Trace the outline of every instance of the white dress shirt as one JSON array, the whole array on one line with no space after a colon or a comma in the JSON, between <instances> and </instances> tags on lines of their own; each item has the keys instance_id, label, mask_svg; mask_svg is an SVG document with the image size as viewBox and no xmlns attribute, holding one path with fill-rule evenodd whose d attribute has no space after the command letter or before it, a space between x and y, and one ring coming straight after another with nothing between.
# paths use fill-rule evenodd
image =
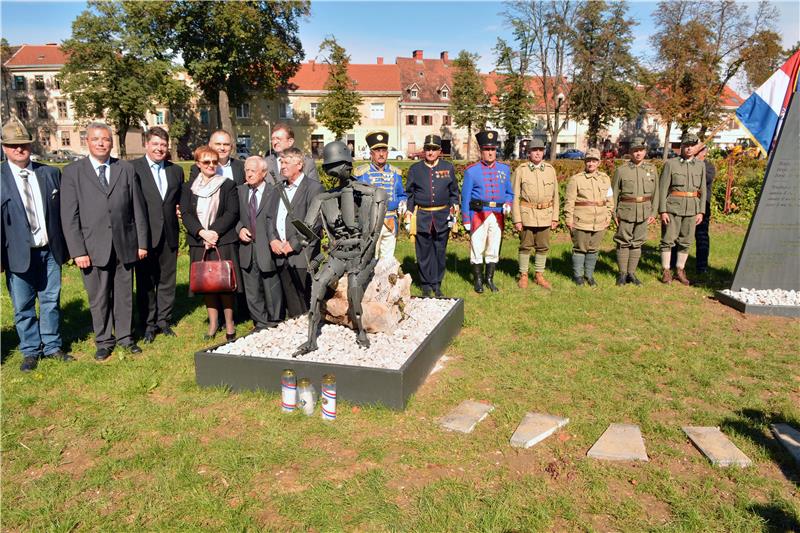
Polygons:
<instances>
[{"instance_id":1,"label":"white dress shirt","mask_svg":"<svg viewBox=\"0 0 800 533\"><path fill-rule=\"evenodd\" d=\"M164 161L154 162L147 156L145 156L153 177L156 187L158 190L163 201L167 187L168 186L166 177Z\"/></svg>"},{"instance_id":2,"label":"white dress shirt","mask_svg":"<svg viewBox=\"0 0 800 533\"><path fill-rule=\"evenodd\" d=\"M217 174L225 177L228 179L233 180L233 175L231 161L230 157L225 165L219 164L217 170Z\"/></svg>"},{"instance_id":3,"label":"white dress shirt","mask_svg":"<svg viewBox=\"0 0 800 533\"><path fill-rule=\"evenodd\" d=\"M44 214L43 199L39 185L38 179L33 169L31 161L25 168L28 172L28 182L30 186L33 198L34 208L39 225L39 229L34 233L32 233L32 246L37 248L49 244L46 228L46 223ZM25 206L26 200L24 185L20 172L23 169L9 160L9 166L11 170L14 180L23 203Z\"/></svg>"},{"instance_id":4,"label":"white dress shirt","mask_svg":"<svg viewBox=\"0 0 800 533\"><path fill-rule=\"evenodd\" d=\"M278 213L276 219L276 227L279 236L282 241L286 241L286 219L288 215L288 211L281 197L279 198L278 207ZM304 177L302 172L291 186L287 182L284 186L289 203L291 203L296 192Z\"/></svg>"},{"instance_id":5,"label":"white dress shirt","mask_svg":"<svg viewBox=\"0 0 800 533\"><path fill-rule=\"evenodd\" d=\"M99 179L99 168L102 164L106 166L105 172L105 176L106 182L110 184L110 157L105 162L101 162L97 161L91 154L88 158L93 168L98 179Z\"/></svg>"}]
</instances>

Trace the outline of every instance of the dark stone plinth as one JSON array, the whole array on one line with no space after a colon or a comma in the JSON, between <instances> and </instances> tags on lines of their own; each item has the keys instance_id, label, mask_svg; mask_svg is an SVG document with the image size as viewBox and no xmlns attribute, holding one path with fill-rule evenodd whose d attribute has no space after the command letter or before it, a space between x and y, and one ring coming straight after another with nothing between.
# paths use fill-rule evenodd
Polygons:
<instances>
[{"instance_id":1,"label":"dark stone plinth","mask_svg":"<svg viewBox=\"0 0 800 533\"><path fill-rule=\"evenodd\" d=\"M720 302L746 314L791 317L800 317L800 307L796 306L764 305L760 305L748 304L732 297L720 291L715 291L715 298Z\"/></svg>"},{"instance_id":2,"label":"dark stone plinth","mask_svg":"<svg viewBox=\"0 0 800 533\"><path fill-rule=\"evenodd\" d=\"M195 353L196 383L202 387L225 386L233 391L256 390L280 392L280 377L283 369L292 368L299 377L309 377L317 390L323 374L335 374L337 386L337 398L351 403L380 405L397 410L403 410L409 398L425 380L453 338L460 332L464 318L464 301L459 299L412 354L400 369L389 369L304 361L301 357L291 360L213 353L220 344Z\"/></svg>"}]
</instances>

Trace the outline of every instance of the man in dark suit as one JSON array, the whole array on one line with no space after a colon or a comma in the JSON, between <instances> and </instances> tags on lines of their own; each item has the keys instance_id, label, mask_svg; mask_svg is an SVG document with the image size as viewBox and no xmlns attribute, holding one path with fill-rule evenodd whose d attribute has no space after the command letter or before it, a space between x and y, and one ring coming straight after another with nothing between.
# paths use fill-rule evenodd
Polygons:
<instances>
[{"instance_id":1,"label":"man in dark suit","mask_svg":"<svg viewBox=\"0 0 800 533\"><path fill-rule=\"evenodd\" d=\"M145 156L132 162L146 204L150 235L150 247L146 258L137 262L135 267L137 300L139 322L144 331L143 343L151 343L159 332L168 336L176 336L170 326L175 297L177 257L179 238L179 226L177 211L184 179L182 168L166 160L169 149L169 134L161 127L152 127L145 135Z\"/></svg>"},{"instance_id":2,"label":"man in dark suit","mask_svg":"<svg viewBox=\"0 0 800 533\"><path fill-rule=\"evenodd\" d=\"M267 236L276 264L286 307L287 317L292 318L307 312L310 298L310 279L308 270L309 262L319 251L320 245L301 247L302 236L291 223L295 219L304 220L309 206L314 197L325 191L320 182L303 174L303 155L299 149L292 147L285 150L281 158L281 173L286 181L278 183L270 193L266 206L267 212ZM313 229L318 233L321 229L321 222Z\"/></svg>"},{"instance_id":3,"label":"man in dark suit","mask_svg":"<svg viewBox=\"0 0 800 533\"><path fill-rule=\"evenodd\" d=\"M226 130L216 130L209 138L208 145L218 153L219 159L219 164L217 173L233 180L237 186L245 182L244 166L243 162L232 156L234 148L232 137ZM195 165L191 166L189 183L191 183L198 174L200 169Z\"/></svg>"},{"instance_id":4,"label":"man in dark suit","mask_svg":"<svg viewBox=\"0 0 800 533\"><path fill-rule=\"evenodd\" d=\"M149 244L147 212L135 171L131 163L109 157L113 143L112 131L106 124L92 123L87 128L87 140L90 156L67 165L63 170L61 204L61 217L64 234L70 255L82 272L84 285L88 294L97 350L94 358L99 361L107 360L117 343L131 353L141 353L141 349L133 342L132 329L133 270L136 262L147 257Z\"/></svg>"},{"instance_id":5,"label":"man in dark suit","mask_svg":"<svg viewBox=\"0 0 800 533\"><path fill-rule=\"evenodd\" d=\"M6 274L7 287L14 307L14 320L19 338L23 361L20 368L25 373L36 368L41 356L72 362L73 357L63 351L60 330L60 310L61 266L66 260L66 247L62 233L60 215L60 172L55 168L30 161L32 136L18 119L12 118L2 127L2 147L7 159L0 167L2 186L0 193L2 216L0 235L2 256L1 265ZM36 313L36 299L38 298L40 311L38 320Z\"/></svg>"},{"instance_id":6,"label":"man in dark suit","mask_svg":"<svg viewBox=\"0 0 800 533\"><path fill-rule=\"evenodd\" d=\"M238 187L240 219L237 228L240 241L239 246L239 256L248 310L254 324L254 331L275 326L279 323L282 309L282 292L275 262L268 244L267 231L267 212L265 208L268 198L268 192L275 187L267 184L265 180L267 173L266 164L263 158L253 155L245 161L245 175L246 183Z\"/></svg>"},{"instance_id":7,"label":"man in dark suit","mask_svg":"<svg viewBox=\"0 0 800 533\"><path fill-rule=\"evenodd\" d=\"M283 180L280 165L280 158L284 151L295 146L295 135L293 129L288 125L284 123L278 123L273 128L271 135L271 141L272 153L265 158L268 173L267 182L273 184ZM316 165L313 159L308 156L304 156L302 171L305 177L309 177L315 180L320 181Z\"/></svg>"}]
</instances>

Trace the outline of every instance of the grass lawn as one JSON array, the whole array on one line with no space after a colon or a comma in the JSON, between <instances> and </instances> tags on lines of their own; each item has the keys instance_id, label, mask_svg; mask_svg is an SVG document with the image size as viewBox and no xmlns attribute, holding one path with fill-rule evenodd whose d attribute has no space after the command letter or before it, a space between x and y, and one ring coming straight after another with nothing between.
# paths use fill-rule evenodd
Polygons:
<instances>
[{"instance_id":1,"label":"grass lawn","mask_svg":"<svg viewBox=\"0 0 800 533\"><path fill-rule=\"evenodd\" d=\"M176 339L160 337L138 357L114 355L106 364L94 363L88 306L78 270L66 267L63 287L64 331L77 363L42 362L34 373L22 375L10 301L2 286L2 529L6 531L437 531L800 531L798 467L768 433L770 422L787 422L800 430L800 321L743 315L712 300L713 288L728 285L744 235L743 227L712 225L712 275L708 286L664 286L658 283L654 233L640 270L645 286L616 288L611 238L607 235L597 274L599 288L576 288L570 281L570 246L564 233L556 237L549 266L553 292L516 288L516 238L506 238L497 279L501 293L476 295L470 287L467 243L451 242L444 293L465 297L466 317L462 332L448 349L444 368L430 377L402 413L377 407L359 408L340 402L337 422L280 413L278 394L233 394L221 389L198 389L194 382L193 352L203 346L205 310L199 299L187 299L187 256L180 256ZM609 463L586 459L586 451L612 421L640 424L651 462L641 464ZM682 434L681 425L718 425L755 463L748 469L719 469L711 466ZM511 448L507 442L525 412L539 411L570 417L569 425L528 451ZM464 399L487 400L497 408L470 436L442 432L435 421ZM405 240L398 245L398 256L413 274L413 247Z\"/></svg>"}]
</instances>

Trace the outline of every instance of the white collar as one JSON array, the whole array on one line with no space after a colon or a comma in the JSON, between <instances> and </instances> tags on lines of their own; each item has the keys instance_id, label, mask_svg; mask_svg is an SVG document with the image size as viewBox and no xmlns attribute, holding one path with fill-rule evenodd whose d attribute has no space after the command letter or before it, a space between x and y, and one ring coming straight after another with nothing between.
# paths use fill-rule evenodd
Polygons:
<instances>
[{"instance_id":1,"label":"white collar","mask_svg":"<svg viewBox=\"0 0 800 533\"><path fill-rule=\"evenodd\" d=\"M94 158L95 157L90 155L88 158L96 172L101 165L105 165L110 167L110 157L104 162L97 162L99 161Z\"/></svg>"},{"instance_id":2,"label":"white collar","mask_svg":"<svg viewBox=\"0 0 800 533\"><path fill-rule=\"evenodd\" d=\"M153 160L148 157L150 156L145 155L145 157L148 163L148 167L152 168L153 165L158 165L160 169L165 167L165 163L163 160L160 162L153 161Z\"/></svg>"}]
</instances>

